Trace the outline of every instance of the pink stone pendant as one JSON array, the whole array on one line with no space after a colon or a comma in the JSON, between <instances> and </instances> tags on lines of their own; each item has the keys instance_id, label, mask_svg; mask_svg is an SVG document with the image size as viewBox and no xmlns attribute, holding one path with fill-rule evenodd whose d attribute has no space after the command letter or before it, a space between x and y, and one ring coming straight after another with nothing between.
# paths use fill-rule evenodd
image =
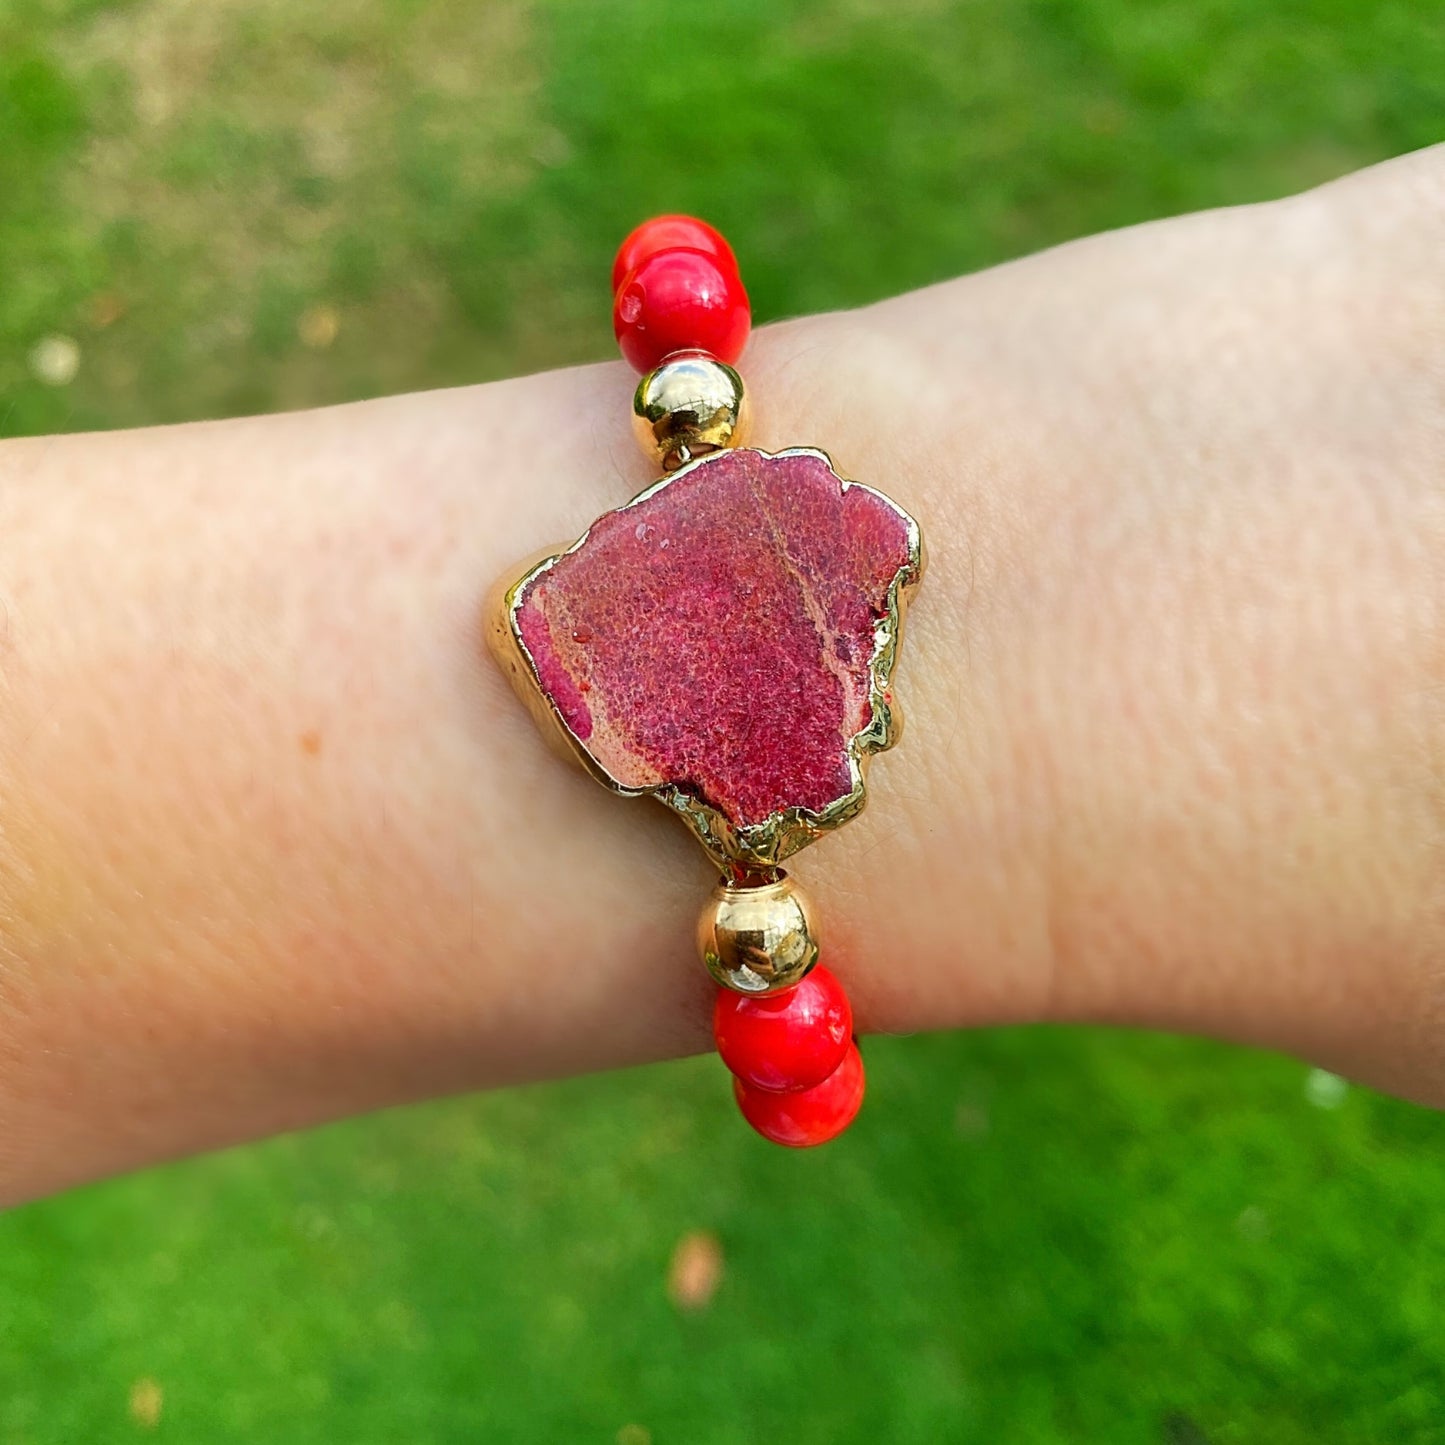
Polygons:
<instances>
[{"instance_id":1,"label":"pink stone pendant","mask_svg":"<svg viewBox=\"0 0 1445 1445\"><path fill-rule=\"evenodd\" d=\"M544 559L505 589L494 623L493 645L517 687L598 779L620 795L653 795L679 815L726 873L764 871L858 813L865 801L864 773L869 757L896 742L900 718L891 690L906 603L924 568L918 523L882 493L839 477L825 453L805 447L770 453L740 447L703 454L599 519L569 549Z\"/></svg>"}]
</instances>

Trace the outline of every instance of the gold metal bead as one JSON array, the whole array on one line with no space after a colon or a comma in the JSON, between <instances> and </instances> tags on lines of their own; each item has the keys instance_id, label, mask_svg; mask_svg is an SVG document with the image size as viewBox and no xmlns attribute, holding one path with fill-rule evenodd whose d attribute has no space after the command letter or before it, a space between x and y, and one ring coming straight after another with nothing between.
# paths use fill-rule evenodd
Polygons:
<instances>
[{"instance_id":1,"label":"gold metal bead","mask_svg":"<svg viewBox=\"0 0 1445 1445\"><path fill-rule=\"evenodd\" d=\"M634 429L643 451L667 472L707 452L742 444L748 419L745 392L740 375L731 367L702 351L677 352L642 377L634 396Z\"/></svg>"},{"instance_id":2,"label":"gold metal bead","mask_svg":"<svg viewBox=\"0 0 1445 1445\"><path fill-rule=\"evenodd\" d=\"M718 984L749 995L776 992L798 983L818 961L818 945L805 893L781 870L772 881L751 885L736 885L723 880L715 887L698 921L697 940L703 961Z\"/></svg>"}]
</instances>

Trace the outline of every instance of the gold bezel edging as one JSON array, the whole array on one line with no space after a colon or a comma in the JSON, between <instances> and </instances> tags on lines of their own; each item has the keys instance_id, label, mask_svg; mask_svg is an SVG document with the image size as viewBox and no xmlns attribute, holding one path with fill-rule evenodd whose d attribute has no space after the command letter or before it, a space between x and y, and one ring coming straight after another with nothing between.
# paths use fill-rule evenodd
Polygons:
<instances>
[{"instance_id":1,"label":"gold bezel edging","mask_svg":"<svg viewBox=\"0 0 1445 1445\"><path fill-rule=\"evenodd\" d=\"M524 702L555 745L608 790L622 797L652 796L682 819L724 874L738 868L767 870L857 815L866 804L866 772L872 756L895 745L901 733L901 712L888 695L897 661L907 607L922 578L925 562L921 528L910 514L878 489L840 476L825 450L796 446L773 453L744 447L772 460L806 456L822 461L844 490L857 487L878 497L906 521L910 559L889 584L886 609L874 627L874 650L870 659L869 720L847 743L851 790L820 812L794 807L775 811L761 822L736 829L722 813L674 782L640 789L619 783L599 765L543 692L532 656L521 636L516 617L526 589L565 556L580 550L590 538L591 526L572 545L537 556L515 582L495 588L488 636L494 652ZM719 450L694 459L649 485L615 511L624 511L643 502L696 469L712 464L730 453Z\"/></svg>"}]
</instances>

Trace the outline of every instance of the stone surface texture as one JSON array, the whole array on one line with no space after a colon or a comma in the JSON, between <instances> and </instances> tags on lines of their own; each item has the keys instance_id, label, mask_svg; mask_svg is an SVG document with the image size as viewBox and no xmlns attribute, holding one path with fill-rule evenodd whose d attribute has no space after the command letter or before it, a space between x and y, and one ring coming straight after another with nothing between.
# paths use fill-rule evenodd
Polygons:
<instances>
[{"instance_id":1,"label":"stone surface texture","mask_svg":"<svg viewBox=\"0 0 1445 1445\"><path fill-rule=\"evenodd\" d=\"M579 544L536 572L516 591L511 618L544 696L605 775L625 791L678 789L720 814L733 830L753 827L788 809L820 814L861 788L855 742L874 722L874 688L887 685L874 666L879 625L897 604L899 587L916 579L917 531L908 516L878 492L839 480L821 453L738 450L713 454L598 520Z\"/></svg>"}]
</instances>

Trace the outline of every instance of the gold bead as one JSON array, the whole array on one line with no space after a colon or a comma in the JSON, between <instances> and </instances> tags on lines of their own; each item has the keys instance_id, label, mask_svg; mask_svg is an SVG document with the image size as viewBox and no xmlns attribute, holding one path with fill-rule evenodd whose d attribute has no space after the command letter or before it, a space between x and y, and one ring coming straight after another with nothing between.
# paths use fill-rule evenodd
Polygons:
<instances>
[{"instance_id":1,"label":"gold bead","mask_svg":"<svg viewBox=\"0 0 1445 1445\"><path fill-rule=\"evenodd\" d=\"M735 885L723 880L715 887L700 916L697 932L699 952L715 981L735 991L751 994L776 992L798 983L818 960L818 945L805 893L785 874L780 871L772 881L754 885Z\"/></svg>"},{"instance_id":2,"label":"gold bead","mask_svg":"<svg viewBox=\"0 0 1445 1445\"><path fill-rule=\"evenodd\" d=\"M701 351L677 352L642 377L634 396L634 429L640 445L649 458L669 472L695 456L740 444L745 434L747 418L746 396L741 378L734 369Z\"/></svg>"}]
</instances>

